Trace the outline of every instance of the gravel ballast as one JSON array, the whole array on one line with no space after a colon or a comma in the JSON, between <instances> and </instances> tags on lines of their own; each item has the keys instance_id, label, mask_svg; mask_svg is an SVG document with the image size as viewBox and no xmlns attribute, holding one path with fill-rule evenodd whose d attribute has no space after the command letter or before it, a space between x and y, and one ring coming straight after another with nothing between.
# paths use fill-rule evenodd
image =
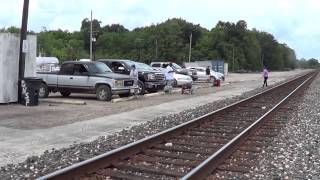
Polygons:
<instances>
[{"instance_id":1,"label":"gravel ballast","mask_svg":"<svg viewBox=\"0 0 320 180\"><path fill-rule=\"evenodd\" d=\"M260 166L254 168L254 171L249 175L253 179L305 179L316 180L320 179L320 79L318 75L309 87L300 102L296 111L289 117L291 118L286 126L274 140L272 145L267 148L260 156L257 160L260 161Z\"/></svg>"},{"instance_id":2,"label":"gravel ballast","mask_svg":"<svg viewBox=\"0 0 320 180\"><path fill-rule=\"evenodd\" d=\"M266 89L260 88L236 97L211 103L175 114L155 118L154 120L148 122L122 131L111 136L100 137L96 140L89 143L76 144L69 147L58 150L54 149L44 152L44 155L29 157L25 162L17 164L13 164L1 167L0 172L1 179L33 179L75 163L82 161L129 143L138 140L147 136L153 134L203 115L245 98L262 91ZM319 121L320 114L317 113L319 107L312 109L311 106L320 106L318 92L320 85L316 85L314 81L311 87L316 88L313 92L313 102L308 106L306 101L302 102L308 110L304 109L302 105L298 112L302 115L312 115L312 118L317 119L317 121L313 120L313 122L317 122L318 126L311 127L304 125L303 128L311 128L316 133L312 134L313 141L309 141L304 138L304 141L299 140L293 141L294 145L297 145L302 142L313 142L314 146L318 147L317 152L313 160L318 163L313 163L313 168L319 168ZM266 179L263 177L274 177L272 173L270 176L260 176L257 172L261 172L257 170L258 171L251 177ZM309 153L314 154L314 147L310 146ZM269 169L268 166L264 166L266 171L260 171L267 173ZM293 133L297 133L297 129L292 129ZM314 114L305 111L313 111ZM311 174L311 177L318 174ZM296 150L303 150L305 149L294 149ZM282 147L286 148L287 144ZM301 148L305 148L303 145ZM270 172L274 172L271 169ZM301 177L307 177L302 175ZM316 79L315 81L320 81Z\"/></svg>"}]
</instances>

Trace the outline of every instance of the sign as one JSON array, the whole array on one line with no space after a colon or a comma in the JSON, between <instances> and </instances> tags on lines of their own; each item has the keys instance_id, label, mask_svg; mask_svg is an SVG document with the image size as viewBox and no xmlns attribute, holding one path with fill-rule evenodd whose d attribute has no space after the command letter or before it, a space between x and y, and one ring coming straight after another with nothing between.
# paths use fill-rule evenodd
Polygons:
<instances>
[{"instance_id":1,"label":"sign","mask_svg":"<svg viewBox=\"0 0 320 180\"><path fill-rule=\"evenodd\" d=\"M27 53L29 50L29 45L27 40L23 40L22 51L23 53Z\"/></svg>"}]
</instances>

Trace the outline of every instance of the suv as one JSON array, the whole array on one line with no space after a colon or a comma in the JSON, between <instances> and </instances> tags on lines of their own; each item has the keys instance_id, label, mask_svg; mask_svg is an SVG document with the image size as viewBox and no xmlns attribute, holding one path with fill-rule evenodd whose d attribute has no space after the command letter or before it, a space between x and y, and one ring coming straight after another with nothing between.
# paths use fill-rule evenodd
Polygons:
<instances>
[{"instance_id":1,"label":"suv","mask_svg":"<svg viewBox=\"0 0 320 180\"><path fill-rule=\"evenodd\" d=\"M183 68L177 64L176 63L172 63L173 66L172 67L175 72L179 74L187 75L191 77L193 81L196 81L198 79L197 72L196 70ZM149 65L153 68L166 68L169 63L171 62L153 62Z\"/></svg>"},{"instance_id":2,"label":"suv","mask_svg":"<svg viewBox=\"0 0 320 180\"><path fill-rule=\"evenodd\" d=\"M105 63L112 71L116 73L129 75L131 70L131 65L135 65L137 70L138 70L139 75L138 76L139 79L138 84L139 87L138 94L142 95L147 91L151 93L153 93L163 89L165 85L165 77L163 73L152 69L149 65L129 60L109 59L101 59L97 61L99 61Z\"/></svg>"}]
</instances>

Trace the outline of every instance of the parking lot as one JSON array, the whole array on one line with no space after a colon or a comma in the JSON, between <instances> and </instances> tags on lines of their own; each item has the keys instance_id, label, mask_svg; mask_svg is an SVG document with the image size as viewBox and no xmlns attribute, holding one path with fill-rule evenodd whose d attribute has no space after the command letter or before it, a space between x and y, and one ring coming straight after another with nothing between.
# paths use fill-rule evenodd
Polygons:
<instances>
[{"instance_id":1,"label":"parking lot","mask_svg":"<svg viewBox=\"0 0 320 180\"><path fill-rule=\"evenodd\" d=\"M190 95L181 94L178 88L174 94L165 94L159 93L117 102L107 102L97 101L94 95L71 94L69 98L63 98L58 94L51 94L48 99L43 99L39 106L31 107L25 107L17 104L5 105L0 105L0 137L1 159L0 166L10 163L16 163L24 160L31 155L38 155L49 149L67 147L74 143L87 142L101 136L105 136L147 121L153 120L156 117L180 112L184 110L219 100L239 95L257 88L261 88L262 84L262 78L260 73L254 73L250 74L229 74L220 87L211 87L211 84L203 83L194 83L194 94ZM294 70L296 71L278 72L272 72L269 81L270 85L293 77L304 72L303 70Z\"/></svg>"}]
</instances>

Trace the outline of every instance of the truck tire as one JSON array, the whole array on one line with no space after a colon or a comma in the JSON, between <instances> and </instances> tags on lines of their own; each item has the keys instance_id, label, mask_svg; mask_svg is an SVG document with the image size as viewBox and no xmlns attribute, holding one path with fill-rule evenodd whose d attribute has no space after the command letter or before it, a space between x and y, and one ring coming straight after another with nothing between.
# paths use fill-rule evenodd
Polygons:
<instances>
[{"instance_id":1,"label":"truck tire","mask_svg":"<svg viewBox=\"0 0 320 180\"><path fill-rule=\"evenodd\" d=\"M68 97L71 93L72 92L61 91L60 94L64 97Z\"/></svg>"},{"instance_id":2,"label":"truck tire","mask_svg":"<svg viewBox=\"0 0 320 180\"><path fill-rule=\"evenodd\" d=\"M96 90L96 94L97 100L104 101L111 101L112 97L112 95L110 87L106 85L99 85Z\"/></svg>"},{"instance_id":3,"label":"truck tire","mask_svg":"<svg viewBox=\"0 0 320 180\"><path fill-rule=\"evenodd\" d=\"M139 80L138 83L138 94L140 95L144 95L145 93L145 86L143 82Z\"/></svg>"},{"instance_id":4,"label":"truck tire","mask_svg":"<svg viewBox=\"0 0 320 180\"><path fill-rule=\"evenodd\" d=\"M41 83L39 90L39 97L42 98L47 98L49 94L48 86L44 83Z\"/></svg>"}]
</instances>

